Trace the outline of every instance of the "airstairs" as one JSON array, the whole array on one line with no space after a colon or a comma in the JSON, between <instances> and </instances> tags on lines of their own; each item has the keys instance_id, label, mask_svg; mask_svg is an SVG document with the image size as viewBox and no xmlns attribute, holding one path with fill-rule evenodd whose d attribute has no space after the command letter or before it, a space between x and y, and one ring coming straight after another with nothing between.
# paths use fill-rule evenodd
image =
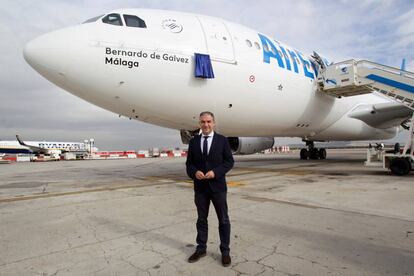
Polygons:
<instances>
[{"instance_id":1,"label":"airstairs","mask_svg":"<svg viewBox=\"0 0 414 276\"><path fill-rule=\"evenodd\" d=\"M381 93L413 109L414 109L414 73L364 60L359 61L349 60L330 65L320 71L317 81L319 90L336 97L345 97L370 93L374 91Z\"/></svg>"},{"instance_id":2,"label":"airstairs","mask_svg":"<svg viewBox=\"0 0 414 276\"><path fill-rule=\"evenodd\" d=\"M326 66L319 61L320 68L317 80L318 90L329 95L340 98L371 93L380 93L391 99L404 105L414 111L414 73L364 60L358 61L352 60L348 60ZM414 112L411 120L404 123L405 127L409 129L409 134L403 150L395 149L394 153L387 153L379 147L368 149L366 165L381 165L385 168L390 169L393 174L402 175L408 174L414 167Z\"/></svg>"}]
</instances>

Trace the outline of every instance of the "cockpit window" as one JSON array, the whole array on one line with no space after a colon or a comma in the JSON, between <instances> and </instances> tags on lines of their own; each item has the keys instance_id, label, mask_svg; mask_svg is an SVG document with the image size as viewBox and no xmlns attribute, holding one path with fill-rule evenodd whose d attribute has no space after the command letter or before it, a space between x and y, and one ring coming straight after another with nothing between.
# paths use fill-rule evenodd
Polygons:
<instances>
[{"instance_id":1,"label":"cockpit window","mask_svg":"<svg viewBox=\"0 0 414 276\"><path fill-rule=\"evenodd\" d=\"M122 26L123 24L120 15L118 14L112 13L114 14L109 14L102 19L102 22L105 23L118 26Z\"/></svg>"},{"instance_id":2,"label":"cockpit window","mask_svg":"<svg viewBox=\"0 0 414 276\"><path fill-rule=\"evenodd\" d=\"M89 23L94 22L95 22L104 15L100 15L98 16L97 16L87 20L81 24Z\"/></svg>"},{"instance_id":3,"label":"cockpit window","mask_svg":"<svg viewBox=\"0 0 414 276\"><path fill-rule=\"evenodd\" d=\"M146 28L146 24L145 21L138 17L133 15L126 15L125 13L124 18L126 26L132 27L145 28Z\"/></svg>"}]
</instances>

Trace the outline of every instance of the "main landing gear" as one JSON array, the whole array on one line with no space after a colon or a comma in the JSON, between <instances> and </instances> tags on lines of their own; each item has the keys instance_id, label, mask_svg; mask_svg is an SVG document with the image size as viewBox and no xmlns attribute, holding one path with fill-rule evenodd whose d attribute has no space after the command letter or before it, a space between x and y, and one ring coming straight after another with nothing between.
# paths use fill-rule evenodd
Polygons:
<instances>
[{"instance_id":1,"label":"main landing gear","mask_svg":"<svg viewBox=\"0 0 414 276\"><path fill-rule=\"evenodd\" d=\"M309 149L301 149L300 154L300 158L303 160L310 159L314 160L321 159L326 159L327 154L326 149L322 148L316 148L313 141L305 141L308 148Z\"/></svg>"}]
</instances>

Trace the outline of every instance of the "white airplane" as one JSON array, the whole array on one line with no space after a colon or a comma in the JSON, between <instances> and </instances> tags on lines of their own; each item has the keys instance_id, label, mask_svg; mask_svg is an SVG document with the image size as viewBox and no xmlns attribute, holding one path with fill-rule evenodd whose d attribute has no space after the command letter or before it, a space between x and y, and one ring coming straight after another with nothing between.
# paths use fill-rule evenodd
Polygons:
<instances>
[{"instance_id":1,"label":"white airplane","mask_svg":"<svg viewBox=\"0 0 414 276\"><path fill-rule=\"evenodd\" d=\"M321 91L319 86L336 84L338 80L319 77L316 75L328 67L328 61L316 53L310 56L255 30L217 18L194 14L160 10L134 9L119 9L91 19L82 24L45 34L29 42L24 49L24 57L33 68L52 83L89 102L123 116L164 127L180 130L183 142L188 142L189 137L198 131L198 116L201 111L209 110L215 113L217 121L217 130L227 136L235 153L249 154L273 147L274 137L301 137L309 148L301 151L301 158L322 159L326 158L326 150L314 148L314 141L380 140L393 138L412 115L412 110L403 104L390 100L381 93L360 94L351 97L333 96ZM408 84L407 93L414 93L414 87ZM348 72L347 66L341 68L342 75ZM398 70L398 76L405 76L411 72L402 73Z\"/></svg>"},{"instance_id":2,"label":"white airplane","mask_svg":"<svg viewBox=\"0 0 414 276\"><path fill-rule=\"evenodd\" d=\"M47 154L45 155L59 154L63 152L85 152L88 150L85 143L71 142L61 142L39 141L28 141L24 142L17 134L16 136L16 141L0 141L0 153L15 154Z\"/></svg>"}]
</instances>

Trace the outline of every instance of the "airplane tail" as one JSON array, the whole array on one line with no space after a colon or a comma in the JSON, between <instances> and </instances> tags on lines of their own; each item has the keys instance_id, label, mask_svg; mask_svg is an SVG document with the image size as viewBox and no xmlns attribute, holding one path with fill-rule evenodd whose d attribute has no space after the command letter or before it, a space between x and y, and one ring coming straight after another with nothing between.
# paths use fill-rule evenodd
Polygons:
<instances>
[{"instance_id":1,"label":"airplane tail","mask_svg":"<svg viewBox=\"0 0 414 276\"><path fill-rule=\"evenodd\" d=\"M22 141L22 139L18 136L20 135L16 135L16 138L20 145L27 147L32 153L42 153L47 154L49 150L45 149L39 147L28 145Z\"/></svg>"},{"instance_id":2,"label":"airplane tail","mask_svg":"<svg viewBox=\"0 0 414 276\"><path fill-rule=\"evenodd\" d=\"M20 145L24 146L28 146L20 139L19 135L16 135L16 138Z\"/></svg>"}]
</instances>

